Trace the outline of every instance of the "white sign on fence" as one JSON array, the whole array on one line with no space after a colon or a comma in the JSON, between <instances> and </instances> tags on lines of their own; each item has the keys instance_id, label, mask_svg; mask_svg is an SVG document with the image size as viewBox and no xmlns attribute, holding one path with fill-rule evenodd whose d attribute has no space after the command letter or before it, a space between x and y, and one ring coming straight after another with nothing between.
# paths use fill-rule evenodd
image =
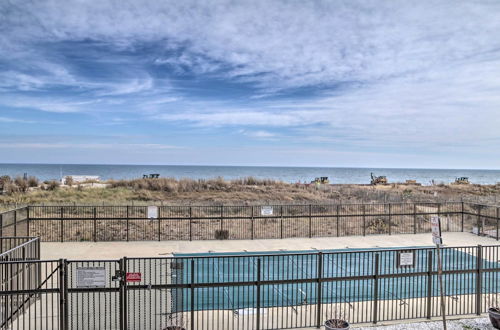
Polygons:
<instances>
[{"instance_id":1,"label":"white sign on fence","mask_svg":"<svg viewBox=\"0 0 500 330\"><path fill-rule=\"evenodd\" d=\"M441 228L440 218L437 216L432 216L431 219L431 226L433 242L434 243L438 245L442 245Z\"/></svg>"},{"instance_id":2,"label":"white sign on fence","mask_svg":"<svg viewBox=\"0 0 500 330\"><path fill-rule=\"evenodd\" d=\"M273 207L271 206L262 206L261 209L261 215L264 216L272 216L273 214Z\"/></svg>"},{"instance_id":3,"label":"white sign on fence","mask_svg":"<svg viewBox=\"0 0 500 330\"><path fill-rule=\"evenodd\" d=\"M106 287L106 279L107 279L105 267L77 267L76 270L76 288L89 288Z\"/></svg>"},{"instance_id":4,"label":"white sign on fence","mask_svg":"<svg viewBox=\"0 0 500 330\"><path fill-rule=\"evenodd\" d=\"M158 207L156 206L148 206L147 212L148 214L148 218L151 219L157 219L158 217Z\"/></svg>"},{"instance_id":5,"label":"white sign on fence","mask_svg":"<svg viewBox=\"0 0 500 330\"><path fill-rule=\"evenodd\" d=\"M410 267L414 266L414 253L412 252L401 252L399 255L399 266L404 267Z\"/></svg>"}]
</instances>

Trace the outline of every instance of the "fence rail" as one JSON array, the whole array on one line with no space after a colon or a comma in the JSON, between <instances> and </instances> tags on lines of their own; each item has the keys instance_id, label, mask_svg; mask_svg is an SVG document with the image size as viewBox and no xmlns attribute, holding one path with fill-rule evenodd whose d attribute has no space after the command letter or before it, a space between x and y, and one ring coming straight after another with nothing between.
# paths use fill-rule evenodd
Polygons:
<instances>
[{"instance_id":1,"label":"fence rail","mask_svg":"<svg viewBox=\"0 0 500 330\"><path fill-rule=\"evenodd\" d=\"M26 281L21 286L4 289L0 293L1 300L8 305L13 301L25 301L29 296L32 304L21 307L16 318L8 320L8 327L19 329L41 328L46 329L180 329L173 326L188 329L273 329L311 327L319 327L327 320L340 315L352 323L375 323L384 321L439 317L441 312L437 280L437 261L435 248L408 248L305 253L290 253L164 257L160 258L125 258L117 260L65 260L0 262L1 270L23 267L40 270L41 278L35 286ZM443 272L447 315L468 315L484 313L490 305L496 303L500 289L500 277L499 246L463 246L442 248ZM82 270L103 274L98 283L81 283ZM405 262L401 264L403 253Z\"/></svg>"},{"instance_id":2,"label":"fence rail","mask_svg":"<svg viewBox=\"0 0 500 330\"><path fill-rule=\"evenodd\" d=\"M437 215L442 217L444 231L454 232L463 231L499 238L500 207L460 202L447 203L410 203L354 204L267 205L215 206L153 206L154 217L150 217L151 208L143 206L28 206L0 214L0 236L38 236L44 241L138 241L236 239L275 239L297 237L336 237L357 235L361 236L377 234L414 234L430 232L430 217Z\"/></svg>"},{"instance_id":3,"label":"fence rail","mask_svg":"<svg viewBox=\"0 0 500 330\"><path fill-rule=\"evenodd\" d=\"M29 262L40 259L40 242L39 238L27 237L0 237L0 292L13 292L23 290L35 289L39 284L41 280L41 274L39 266ZM15 321L31 304L35 302L36 298L34 292L26 295L11 297L0 295L0 329L7 329L9 324Z\"/></svg>"}]
</instances>

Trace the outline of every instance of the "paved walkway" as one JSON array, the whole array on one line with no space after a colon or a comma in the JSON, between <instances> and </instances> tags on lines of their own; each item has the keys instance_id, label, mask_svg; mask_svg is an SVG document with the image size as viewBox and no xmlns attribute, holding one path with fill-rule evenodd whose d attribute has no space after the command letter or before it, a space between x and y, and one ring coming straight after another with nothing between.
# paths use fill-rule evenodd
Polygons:
<instances>
[{"instance_id":1,"label":"paved walkway","mask_svg":"<svg viewBox=\"0 0 500 330\"><path fill-rule=\"evenodd\" d=\"M315 238L266 239L258 240L235 240L177 241L167 241L113 242L86 242L42 243L41 249L42 259L57 259L61 258L74 259L118 259L124 256L133 257L149 257L168 256L175 253L229 252L260 251L264 252L284 250L293 251L299 250L361 248L432 246L431 233L426 234L384 235ZM443 238L445 246L495 245L500 243L494 239L485 237L479 237L470 233L444 233Z\"/></svg>"},{"instance_id":2,"label":"paved walkway","mask_svg":"<svg viewBox=\"0 0 500 330\"><path fill-rule=\"evenodd\" d=\"M477 318L447 321L447 330L461 330L468 329L473 330L494 329L491 324L488 318L484 317L485 318ZM442 322L419 322L417 323L408 323L385 326L363 327L355 329L376 330L401 330L405 329L420 330L434 330L443 329L443 325Z\"/></svg>"}]
</instances>

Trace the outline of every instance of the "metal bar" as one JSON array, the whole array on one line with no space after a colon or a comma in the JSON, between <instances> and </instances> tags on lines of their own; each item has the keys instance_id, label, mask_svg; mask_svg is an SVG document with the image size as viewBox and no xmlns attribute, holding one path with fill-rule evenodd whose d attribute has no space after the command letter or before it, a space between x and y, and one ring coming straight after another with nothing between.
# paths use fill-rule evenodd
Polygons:
<instances>
[{"instance_id":1,"label":"metal bar","mask_svg":"<svg viewBox=\"0 0 500 330\"><path fill-rule=\"evenodd\" d=\"M13 217L14 217L13 222L14 220L14 237L17 237L17 210L14 210Z\"/></svg>"},{"instance_id":2,"label":"metal bar","mask_svg":"<svg viewBox=\"0 0 500 330\"><path fill-rule=\"evenodd\" d=\"M64 238L64 225L63 212L63 207L61 207L60 210L60 222L61 220L60 227L60 241L63 242Z\"/></svg>"},{"instance_id":3,"label":"metal bar","mask_svg":"<svg viewBox=\"0 0 500 330\"><path fill-rule=\"evenodd\" d=\"M224 207L222 204L220 207L220 227L221 233L223 229L224 213Z\"/></svg>"},{"instance_id":4,"label":"metal bar","mask_svg":"<svg viewBox=\"0 0 500 330\"><path fill-rule=\"evenodd\" d=\"M478 244L477 249L477 255L476 260L477 258L476 273L476 314L479 315L481 314L482 306L481 307L482 287L482 271L481 273L482 267L482 246Z\"/></svg>"},{"instance_id":5,"label":"metal bar","mask_svg":"<svg viewBox=\"0 0 500 330\"><path fill-rule=\"evenodd\" d=\"M312 206L313 205L309 204L309 238L312 238Z\"/></svg>"},{"instance_id":6,"label":"metal bar","mask_svg":"<svg viewBox=\"0 0 500 330\"><path fill-rule=\"evenodd\" d=\"M224 219L227 220L234 220L249 219L249 216L225 216ZM388 213L366 213L366 217L375 217L388 216ZM278 219L281 217L278 215L276 216L255 216L254 219ZM323 218L327 218L336 217L336 214L319 214L314 217ZM407 213L391 213L391 216L412 216L414 212L409 212ZM163 217L162 220L185 220L187 217ZM116 216L118 217L99 217L98 220L119 220L123 218ZM94 218L90 217L71 217L71 220L86 220L90 221ZM211 220L220 220L220 216L207 216L202 219ZM359 217L359 214L342 214L342 217L346 217L350 218L355 217ZM288 215L287 218L304 218L307 214L301 215ZM417 212L417 215L429 215L436 214L435 212ZM141 217L130 217L129 220L144 220L149 218ZM50 220L50 218L32 217L31 220ZM482 217L495 219L495 216L482 215ZM447 212L447 214L461 214L461 212ZM478 215L474 213L465 212L465 214Z\"/></svg>"},{"instance_id":7,"label":"metal bar","mask_svg":"<svg viewBox=\"0 0 500 330\"><path fill-rule=\"evenodd\" d=\"M340 229L339 224L339 217L340 205L337 205L336 210L336 218L337 222L336 220L337 237L339 237L340 236L339 227Z\"/></svg>"},{"instance_id":8,"label":"metal bar","mask_svg":"<svg viewBox=\"0 0 500 330\"><path fill-rule=\"evenodd\" d=\"M500 215L500 209L498 206L496 209L496 239L498 242L499 238L499 231L500 227L499 229Z\"/></svg>"},{"instance_id":9,"label":"metal bar","mask_svg":"<svg viewBox=\"0 0 500 330\"><path fill-rule=\"evenodd\" d=\"M375 255L374 272L374 276L373 299L373 324L376 324L378 320L378 301L379 281L379 259L380 255L378 253L376 254Z\"/></svg>"},{"instance_id":10,"label":"metal bar","mask_svg":"<svg viewBox=\"0 0 500 330\"><path fill-rule=\"evenodd\" d=\"M69 329L69 319L68 306L69 308L68 301L68 269L67 267L68 263L66 259L64 259L63 262L63 268L64 272L63 279L64 286L63 284L64 306L64 328L62 329Z\"/></svg>"},{"instance_id":11,"label":"metal bar","mask_svg":"<svg viewBox=\"0 0 500 330\"><path fill-rule=\"evenodd\" d=\"M464 218L465 212L464 207L464 203L462 200L461 205L461 231L464 232Z\"/></svg>"},{"instance_id":12,"label":"metal bar","mask_svg":"<svg viewBox=\"0 0 500 330\"><path fill-rule=\"evenodd\" d=\"M256 315L256 330L260 330L260 326L261 300L260 284L261 282L261 258L257 258L257 277L255 287L256 285L256 310L257 308Z\"/></svg>"},{"instance_id":13,"label":"metal bar","mask_svg":"<svg viewBox=\"0 0 500 330\"><path fill-rule=\"evenodd\" d=\"M158 224L158 241L161 241L161 221L162 217L161 216L161 212L162 208L160 207L158 207L158 220L157 218Z\"/></svg>"},{"instance_id":14,"label":"metal bar","mask_svg":"<svg viewBox=\"0 0 500 330\"><path fill-rule=\"evenodd\" d=\"M195 306L195 302L194 304L195 298L195 285L194 287L195 281L195 263L193 258L191 261L191 268L190 297L190 322L191 330L195 330L195 310L194 312Z\"/></svg>"},{"instance_id":15,"label":"metal bar","mask_svg":"<svg viewBox=\"0 0 500 330\"><path fill-rule=\"evenodd\" d=\"M414 214L413 212L413 222L414 230L414 234L417 234L417 216L416 214L417 206L415 202L413 205Z\"/></svg>"},{"instance_id":16,"label":"metal bar","mask_svg":"<svg viewBox=\"0 0 500 330\"><path fill-rule=\"evenodd\" d=\"M280 238L283 239L283 207L281 204L280 209Z\"/></svg>"},{"instance_id":17,"label":"metal bar","mask_svg":"<svg viewBox=\"0 0 500 330\"><path fill-rule=\"evenodd\" d=\"M389 202L388 206L389 210L389 235L393 234L392 233L392 222L391 209L391 205Z\"/></svg>"},{"instance_id":18,"label":"metal bar","mask_svg":"<svg viewBox=\"0 0 500 330\"><path fill-rule=\"evenodd\" d=\"M119 262L119 269L121 277L119 282L120 288L119 286L120 314L120 330L124 330L128 329L128 298L127 289L128 289L126 277L127 271L127 258L123 257Z\"/></svg>"},{"instance_id":19,"label":"metal bar","mask_svg":"<svg viewBox=\"0 0 500 330\"><path fill-rule=\"evenodd\" d=\"M366 213L365 204L363 204L362 207L363 217L362 215L363 223L363 236L366 236Z\"/></svg>"},{"instance_id":20,"label":"metal bar","mask_svg":"<svg viewBox=\"0 0 500 330\"><path fill-rule=\"evenodd\" d=\"M190 205L189 210L189 240L192 241L192 208Z\"/></svg>"},{"instance_id":21,"label":"metal bar","mask_svg":"<svg viewBox=\"0 0 500 330\"><path fill-rule=\"evenodd\" d=\"M28 205L26 208L26 213L27 229L27 234L25 235L30 236L30 212L29 212L30 210Z\"/></svg>"},{"instance_id":22,"label":"metal bar","mask_svg":"<svg viewBox=\"0 0 500 330\"><path fill-rule=\"evenodd\" d=\"M322 312L321 314L322 294L322 284L321 280L323 273L323 253L319 252L317 256L318 259L317 264L317 298L316 319L316 327L319 329L321 326L321 318Z\"/></svg>"},{"instance_id":23,"label":"metal bar","mask_svg":"<svg viewBox=\"0 0 500 330\"><path fill-rule=\"evenodd\" d=\"M129 211L129 207L127 204L126 211L126 240L128 243L129 239L129 214L130 216Z\"/></svg>"},{"instance_id":24,"label":"metal bar","mask_svg":"<svg viewBox=\"0 0 500 330\"><path fill-rule=\"evenodd\" d=\"M481 226L480 222L481 216L481 207L479 206L478 205L477 221L478 236L482 235L481 234Z\"/></svg>"},{"instance_id":25,"label":"metal bar","mask_svg":"<svg viewBox=\"0 0 500 330\"><path fill-rule=\"evenodd\" d=\"M66 285L64 281L65 279L65 267L64 269L65 260L60 258L58 267L59 271L59 325L60 329L64 330L67 329L66 326L66 319L65 321L66 316L65 285Z\"/></svg>"},{"instance_id":26,"label":"metal bar","mask_svg":"<svg viewBox=\"0 0 500 330\"><path fill-rule=\"evenodd\" d=\"M97 211L95 206L93 209L93 218L94 216L93 223L93 239L95 243L97 240Z\"/></svg>"},{"instance_id":27,"label":"metal bar","mask_svg":"<svg viewBox=\"0 0 500 330\"><path fill-rule=\"evenodd\" d=\"M251 238L253 241L254 237L254 211L253 206L254 205L250 206L251 210Z\"/></svg>"},{"instance_id":28,"label":"metal bar","mask_svg":"<svg viewBox=\"0 0 500 330\"><path fill-rule=\"evenodd\" d=\"M433 281L432 280L433 272L432 267L433 269L433 251L428 251L428 254L427 259L428 263L427 268L428 266L427 277L427 319L431 319L432 315L432 285Z\"/></svg>"}]
</instances>

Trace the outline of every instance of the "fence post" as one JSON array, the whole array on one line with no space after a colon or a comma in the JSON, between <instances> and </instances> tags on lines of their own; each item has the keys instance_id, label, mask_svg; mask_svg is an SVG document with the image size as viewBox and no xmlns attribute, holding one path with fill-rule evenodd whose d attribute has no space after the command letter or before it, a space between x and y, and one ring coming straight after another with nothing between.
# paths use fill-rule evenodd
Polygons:
<instances>
[{"instance_id":1,"label":"fence post","mask_svg":"<svg viewBox=\"0 0 500 330\"><path fill-rule=\"evenodd\" d=\"M379 253L375 254L374 275L374 279L373 298L374 296L373 305L373 324L376 324L378 320L378 302L379 274Z\"/></svg>"},{"instance_id":2,"label":"fence post","mask_svg":"<svg viewBox=\"0 0 500 330\"><path fill-rule=\"evenodd\" d=\"M391 203L388 204L389 212L389 235L392 235L392 223L391 208Z\"/></svg>"},{"instance_id":3,"label":"fence post","mask_svg":"<svg viewBox=\"0 0 500 330\"><path fill-rule=\"evenodd\" d=\"M60 210L60 241L63 242L64 238L64 227L63 212L63 207L61 207Z\"/></svg>"},{"instance_id":4,"label":"fence post","mask_svg":"<svg viewBox=\"0 0 500 330\"><path fill-rule=\"evenodd\" d=\"M464 203L462 200L461 205L461 230L463 233L464 229L464 214L465 212L464 207Z\"/></svg>"},{"instance_id":5,"label":"fence post","mask_svg":"<svg viewBox=\"0 0 500 330\"><path fill-rule=\"evenodd\" d=\"M195 264L194 259L191 259L191 272L190 293L190 316L191 322L190 324L191 330L195 330L195 324L194 320L195 314L195 303L194 305L195 291L194 283L195 279Z\"/></svg>"},{"instance_id":6,"label":"fence post","mask_svg":"<svg viewBox=\"0 0 500 330\"><path fill-rule=\"evenodd\" d=\"M97 240L97 211L95 206L93 209L93 239L95 243Z\"/></svg>"},{"instance_id":7,"label":"fence post","mask_svg":"<svg viewBox=\"0 0 500 330\"><path fill-rule=\"evenodd\" d=\"M220 224L220 228L222 234L223 227L224 213L224 208L222 204L220 207L220 217L221 219Z\"/></svg>"},{"instance_id":8,"label":"fence post","mask_svg":"<svg viewBox=\"0 0 500 330\"><path fill-rule=\"evenodd\" d=\"M25 236L30 236L30 217L29 206L27 206L26 209L26 213L27 229L27 235Z\"/></svg>"},{"instance_id":9,"label":"fence post","mask_svg":"<svg viewBox=\"0 0 500 330\"><path fill-rule=\"evenodd\" d=\"M365 204L362 204L363 220L363 236L366 236L366 211Z\"/></svg>"},{"instance_id":10,"label":"fence post","mask_svg":"<svg viewBox=\"0 0 500 330\"><path fill-rule=\"evenodd\" d=\"M128 329L128 320L127 316L128 308L127 304L128 300L127 295L127 282L126 278L127 270L127 257L123 257L123 258L119 260L119 268L121 277L119 282L120 288L119 292L120 308L119 307L120 313L120 330L124 330Z\"/></svg>"},{"instance_id":11,"label":"fence post","mask_svg":"<svg viewBox=\"0 0 500 330\"><path fill-rule=\"evenodd\" d=\"M500 213L500 209L498 206L496 209L496 239L498 242L499 238L499 227Z\"/></svg>"},{"instance_id":12,"label":"fence post","mask_svg":"<svg viewBox=\"0 0 500 330\"><path fill-rule=\"evenodd\" d=\"M442 220L441 217L441 205L442 204L438 203L437 208L438 212L437 210L437 216L440 218L441 228L442 231L448 231L446 230L442 230L443 226L441 225L443 224L441 220ZM448 228L448 227L449 226L445 227Z\"/></svg>"},{"instance_id":13,"label":"fence post","mask_svg":"<svg viewBox=\"0 0 500 330\"><path fill-rule=\"evenodd\" d=\"M481 314L482 306L481 307L482 289L482 246L478 244L477 249L477 254L476 281L476 314L479 315Z\"/></svg>"},{"instance_id":14,"label":"fence post","mask_svg":"<svg viewBox=\"0 0 500 330\"><path fill-rule=\"evenodd\" d=\"M253 204L251 207L250 205L251 211L251 238L253 241L254 237L254 209Z\"/></svg>"},{"instance_id":15,"label":"fence post","mask_svg":"<svg viewBox=\"0 0 500 330\"><path fill-rule=\"evenodd\" d=\"M66 263L66 259L59 259L59 321L60 329L64 330L68 329L67 297L67 276L66 272L67 270Z\"/></svg>"},{"instance_id":16,"label":"fence post","mask_svg":"<svg viewBox=\"0 0 500 330\"><path fill-rule=\"evenodd\" d=\"M3 213L0 213L0 237L3 237Z\"/></svg>"},{"instance_id":17,"label":"fence post","mask_svg":"<svg viewBox=\"0 0 500 330\"><path fill-rule=\"evenodd\" d=\"M283 207L281 204L280 209L280 238L283 239Z\"/></svg>"},{"instance_id":18,"label":"fence post","mask_svg":"<svg viewBox=\"0 0 500 330\"><path fill-rule=\"evenodd\" d=\"M260 295L260 291L261 271L261 258L257 258L257 271L256 292L256 310L257 308L256 315L256 330L260 330L260 315L261 309L260 304L261 306Z\"/></svg>"},{"instance_id":19,"label":"fence post","mask_svg":"<svg viewBox=\"0 0 500 330\"><path fill-rule=\"evenodd\" d=\"M414 224L414 234L417 234L417 207L415 202L413 205L414 206L413 208L414 214L413 216L414 220L413 218Z\"/></svg>"},{"instance_id":20,"label":"fence post","mask_svg":"<svg viewBox=\"0 0 500 330\"><path fill-rule=\"evenodd\" d=\"M157 218L158 222L158 241L161 241L161 219L162 217L161 212L162 208L160 207L158 207L158 220Z\"/></svg>"},{"instance_id":21,"label":"fence post","mask_svg":"<svg viewBox=\"0 0 500 330\"><path fill-rule=\"evenodd\" d=\"M478 206L477 224L478 236L482 235L481 234L481 226L480 222L481 216L481 207L479 204Z\"/></svg>"},{"instance_id":22,"label":"fence post","mask_svg":"<svg viewBox=\"0 0 500 330\"><path fill-rule=\"evenodd\" d=\"M127 205L126 208L126 239L128 243L129 240L129 205Z\"/></svg>"},{"instance_id":23,"label":"fence post","mask_svg":"<svg viewBox=\"0 0 500 330\"><path fill-rule=\"evenodd\" d=\"M323 262L323 253L319 252L317 256L318 260L317 267L317 298L316 325L318 329L321 327L321 313L322 291L322 284Z\"/></svg>"},{"instance_id":24,"label":"fence post","mask_svg":"<svg viewBox=\"0 0 500 330\"><path fill-rule=\"evenodd\" d=\"M313 205L309 204L309 238L312 238L312 206Z\"/></svg>"},{"instance_id":25,"label":"fence post","mask_svg":"<svg viewBox=\"0 0 500 330\"><path fill-rule=\"evenodd\" d=\"M14 217L14 237L17 237L17 210L14 210L14 215L13 213Z\"/></svg>"},{"instance_id":26,"label":"fence post","mask_svg":"<svg viewBox=\"0 0 500 330\"><path fill-rule=\"evenodd\" d=\"M190 206L189 209L189 240L192 241L192 206Z\"/></svg>"},{"instance_id":27,"label":"fence post","mask_svg":"<svg viewBox=\"0 0 500 330\"><path fill-rule=\"evenodd\" d=\"M339 224L339 220L340 206L338 203L336 210L336 218L337 222L336 226L337 232L337 237L341 236L340 235L339 228L340 230Z\"/></svg>"},{"instance_id":28,"label":"fence post","mask_svg":"<svg viewBox=\"0 0 500 330\"><path fill-rule=\"evenodd\" d=\"M428 253L427 262L428 260L427 279L427 319L431 319L432 315L432 278L433 258L433 252L431 249Z\"/></svg>"}]
</instances>

